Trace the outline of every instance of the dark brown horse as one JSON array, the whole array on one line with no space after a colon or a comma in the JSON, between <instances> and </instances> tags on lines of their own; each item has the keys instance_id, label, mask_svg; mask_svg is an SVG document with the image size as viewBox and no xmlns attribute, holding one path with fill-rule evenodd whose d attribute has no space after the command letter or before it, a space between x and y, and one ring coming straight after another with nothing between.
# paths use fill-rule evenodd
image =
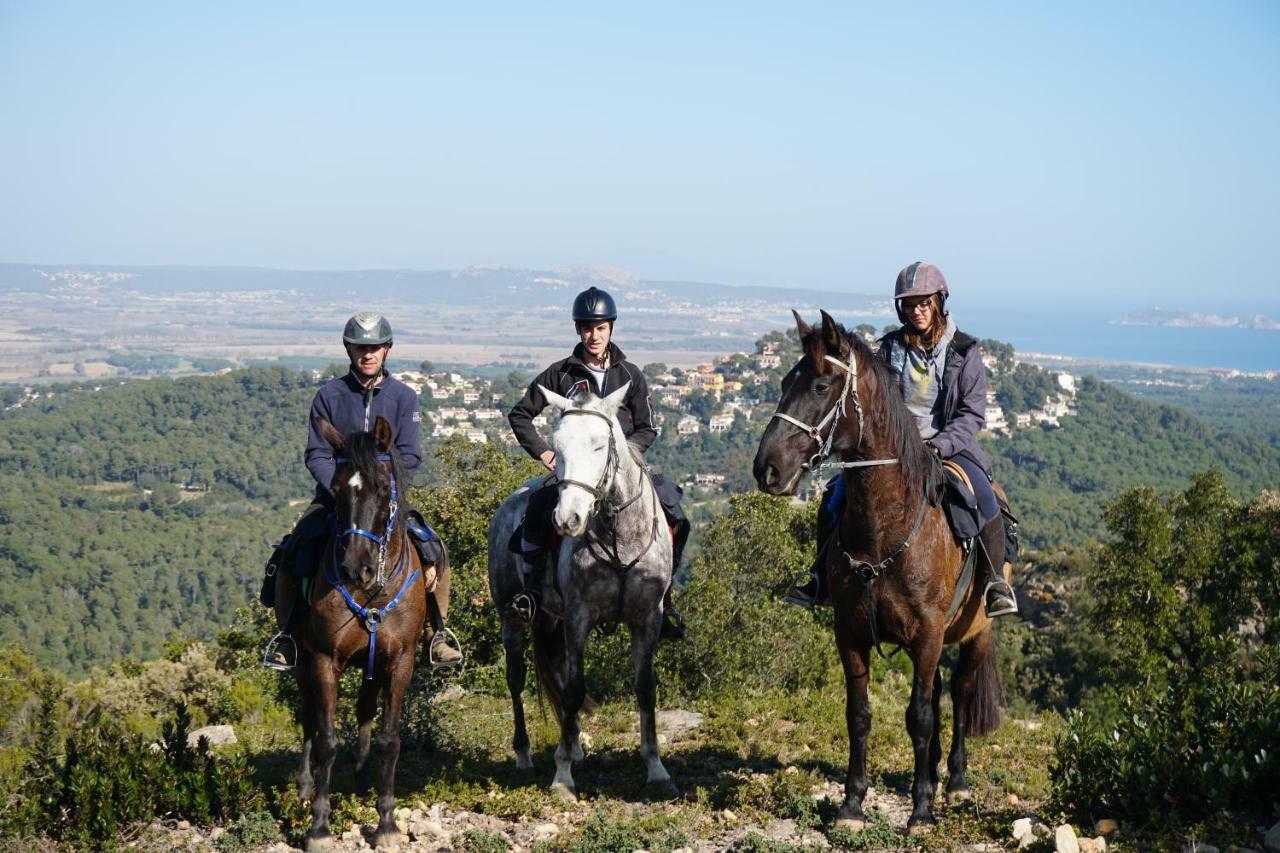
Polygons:
<instances>
[{"instance_id":1,"label":"dark brown horse","mask_svg":"<svg viewBox=\"0 0 1280 853\"><path fill-rule=\"evenodd\" d=\"M381 764L378 781L376 845L388 845L400 840L394 817L394 776L399 753L402 703L414 670L416 649L423 636L427 612L426 596L435 582L436 566L423 566L407 535L401 490L408 484L400 474L389 422L378 416L374 431L342 436L325 420L318 427L337 455L335 529L325 548L298 634L299 658L295 671L301 695L300 720L305 734L298 783L300 796L312 799L313 823L307 835L307 850L324 849L333 842L328 822L330 777L337 746L334 722L340 676L350 664L360 667L364 675L357 703L357 773L363 777L370 751L373 723L381 696L384 716L379 737Z\"/></svg>"},{"instance_id":2,"label":"dark brown horse","mask_svg":"<svg viewBox=\"0 0 1280 853\"><path fill-rule=\"evenodd\" d=\"M981 584L974 584L948 619L964 559L941 508L931 501L937 482L936 464L924 444L888 367L856 336L851 337L824 311L820 328L811 327L795 315L804 355L783 381L781 402L760 443L753 470L761 491L776 495L792 494L804 473L830 456L847 481L844 511L825 549L825 571L835 613L836 640L846 679L850 753L845 798L837 815L837 825L860 830L865 822L862 804L867 788L866 752L871 719L868 697L870 651L878 639L902 645L912 660L915 675L905 721L914 746L913 810L908 826L913 833L934 823L933 807L942 752L940 733L941 655L944 644L960 643L959 659L951 681L954 718L947 788L948 801L967 798L965 737L987 735L999 725L1002 690L994 649L992 626L984 611ZM1003 563L1002 537L994 537L1000 550L991 557Z\"/></svg>"}]
</instances>

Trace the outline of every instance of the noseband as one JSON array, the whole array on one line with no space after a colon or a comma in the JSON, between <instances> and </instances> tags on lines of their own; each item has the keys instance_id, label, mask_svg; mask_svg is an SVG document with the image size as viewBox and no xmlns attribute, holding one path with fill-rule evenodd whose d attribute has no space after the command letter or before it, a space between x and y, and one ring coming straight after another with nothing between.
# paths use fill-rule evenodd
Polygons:
<instances>
[{"instance_id":1,"label":"noseband","mask_svg":"<svg viewBox=\"0 0 1280 853\"><path fill-rule=\"evenodd\" d=\"M855 450L860 446L863 436L863 413L857 390L857 362L856 351L851 350L847 364L829 355L824 356L825 360L845 371L844 386L835 403L815 425L809 425L781 411L776 411L771 417L785 421L803 430L818 446L818 451L800 466L802 470L829 468L845 469L895 464L900 460L896 458L834 462L823 462L830 455L839 420L846 413L846 400L852 402L857 425L857 438L854 445ZM831 426L824 440L821 432Z\"/></svg>"}]
</instances>

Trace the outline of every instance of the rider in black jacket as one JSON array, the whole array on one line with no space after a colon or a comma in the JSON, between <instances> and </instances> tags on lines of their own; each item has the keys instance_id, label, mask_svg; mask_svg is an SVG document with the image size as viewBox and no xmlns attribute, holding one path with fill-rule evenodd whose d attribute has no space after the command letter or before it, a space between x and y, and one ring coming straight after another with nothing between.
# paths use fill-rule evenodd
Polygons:
<instances>
[{"instance_id":1,"label":"rider in black jacket","mask_svg":"<svg viewBox=\"0 0 1280 853\"><path fill-rule=\"evenodd\" d=\"M647 385L643 372L610 340L618 309L608 292L592 287L576 296L572 313L580 341L570 356L554 363L533 380L521 401L509 412L509 423L521 446L552 473L555 469L555 454L532 421L548 405L539 385L571 398L589 391L603 397L630 383L628 393L617 414L628 443L642 454L657 437ZM550 531L550 513L554 509L556 490L553 485L543 487L531 496L521 536L529 594L522 594L508 604L509 612L521 619L531 620L536 607L545 544ZM673 575L678 571L690 525L680 506L681 489L665 477L651 472L651 479L675 537ZM671 639L684 636L680 614L672 607L670 587L665 597L663 635Z\"/></svg>"}]
</instances>

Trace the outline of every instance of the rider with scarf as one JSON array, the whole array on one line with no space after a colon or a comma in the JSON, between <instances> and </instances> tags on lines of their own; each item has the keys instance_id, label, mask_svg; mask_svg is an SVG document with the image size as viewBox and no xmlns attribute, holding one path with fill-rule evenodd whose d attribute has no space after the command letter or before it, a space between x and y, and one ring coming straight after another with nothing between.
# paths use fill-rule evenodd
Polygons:
<instances>
[{"instance_id":1,"label":"rider with scarf","mask_svg":"<svg viewBox=\"0 0 1280 853\"><path fill-rule=\"evenodd\" d=\"M904 400L928 448L942 459L952 461L963 469L971 483L981 516L979 530L1001 513L992 484L992 460L975 439L984 423L988 383L978 340L958 329L946 306L948 287L941 271L932 264L916 262L901 270L895 283L895 309L903 326L880 339L878 355L890 364ZM994 617L1017 612L1016 598L1000 570L990 559L979 559L987 616ZM818 529L819 555L842 513L845 481L839 474L827 483L819 510ZM790 603L810 607L826 598L816 562L807 575L791 586L784 599ZM1016 542L1016 534L1009 530L1005 539ZM1004 515L1006 527L1013 523Z\"/></svg>"}]
</instances>

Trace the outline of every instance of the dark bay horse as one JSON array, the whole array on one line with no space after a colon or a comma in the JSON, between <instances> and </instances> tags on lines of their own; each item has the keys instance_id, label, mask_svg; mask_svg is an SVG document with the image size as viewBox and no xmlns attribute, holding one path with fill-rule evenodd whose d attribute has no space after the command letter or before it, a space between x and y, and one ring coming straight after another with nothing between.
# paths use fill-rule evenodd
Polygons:
<instances>
[{"instance_id":1,"label":"dark bay horse","mask_svg":"<svg viewBox=\"0 0 1280 853\"><path fill-rule=\"evenodd\" d=\"M647 782L656 795L671 799L679 793L660 759L656 730L656 675L653 663L663 615L663 595L672 577L672 542L657 495L642 458L629 445L615 414L629 389L629 383L603 399L590 395L574 402L543 387L545 398L563 413L550 442L556 452L559 493L552 521L562 535L556 567L558 595L547 580L532 632L537 678L561 725L561 740L555 752L556 771L551 788L566 801L577 799L571 764L582 759L578 717L586 698L583 661L588 634L595 625L625 623L629 630L640 725L640 753L646 764ZM502 636L515 722L514 746L518 768L532 769L522 698L525 682L526 630L505 612L503 604L522 588L520 560L507 545L524 515L531 493L545 478L524 483L498 509L488 528L490 590L502 617Z\"/></svg>"},{"instance_id":2,"label":"dark bay horse","mask_svg":"<svg viewBox=\"0 0 1280 853\"><path fill-rule=\"evenodd\" d=\"M328 848L333 838L328 824L331 771L337 747L334 721L340 676L349 665L359 666L364 674L357 702L357 772L363 777L370 752L372 728L381 696L384 721L378 738L381 763L378 781L376 845L393 845L401 838L394 819L394 776L400 748L399 731L403 699L414 670L416 648L423 638L427 612L426 597L435 582L436 566L422 566L416 550L408 540L401 490L409 485L401 475L389 423L378 416L372 433L358 432L344 438L327 420L318 425L337 457L335 530L327 543L297 635L300 656L294 669L301 696L300 716L304 737L298 785L302 798L312 798L313 821L306 838L308 850Z\"/></svg>"},{"instance_id":3,"label":"dark bay horse","mask_svg":"<svg viewBox=\"0 0 1280 853\"><path fill-rule=\"evenodd\" d=\"M831 455L847 481L843 514L825 549L825 571L835 613L835 636L846 680L850 753L845 795L836 823L857 830L865 825L862 804L867 788L866 754L871 718L868 696L870 651L877 638L901 645L912 659L915 674L905 720L914 748L913 809L908 826L913 833L935 823L933 811L941 756L940 707L942 684L939 662L944 644L960 643L959 659L950 684L955 717L948 765L947 800L967 799L965 737L988 734L999 726L1002 694L990 620L985 615L981 584L974 584L947 621L964 558L941 508L930 499L938 478L934 461L921 438L889 368L863 343L823 312L821 327L811 327L795 315L804 355L784 379L778 411L763 434L753 467L759 489L773 495L793 494L803 474ZM1003 562L1003 548L991 558Z\"/></svg>"}]
</instances>

